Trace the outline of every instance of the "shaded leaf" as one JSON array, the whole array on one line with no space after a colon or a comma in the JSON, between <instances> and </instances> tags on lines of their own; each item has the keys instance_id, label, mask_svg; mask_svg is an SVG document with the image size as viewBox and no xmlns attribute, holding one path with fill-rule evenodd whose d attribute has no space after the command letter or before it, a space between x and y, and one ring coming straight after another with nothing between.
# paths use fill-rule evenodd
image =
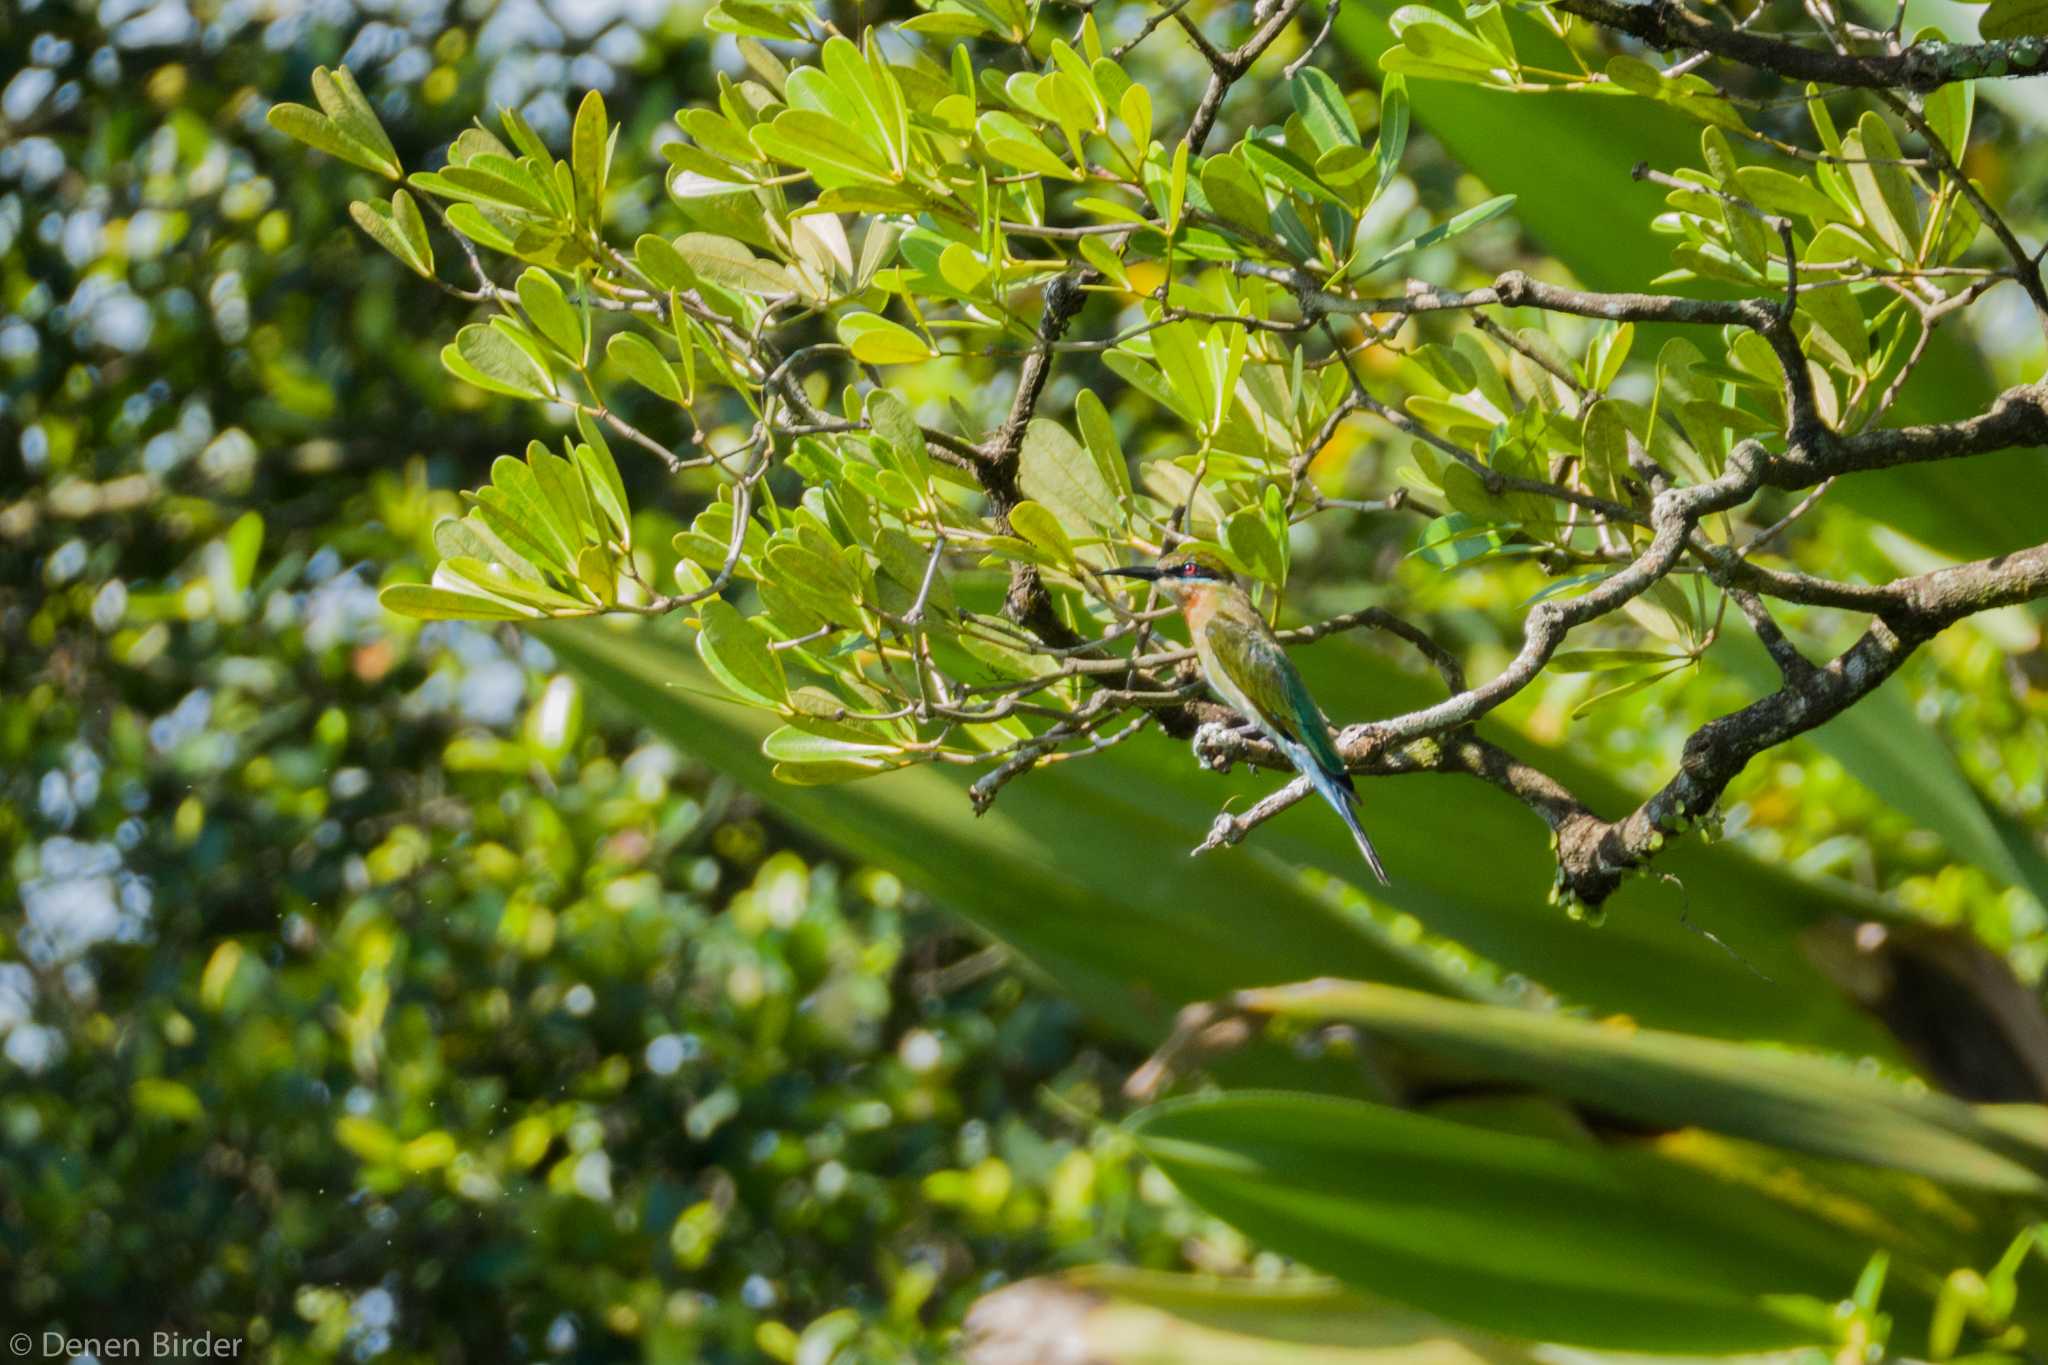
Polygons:
<instances>
[{"instance_id":1,"label":"shaded leaf","mask_svg":"<svg viewBox=\"0 0 2048 1365\"><path fill-rule=\"evenodd\" d=\"M1060 422L1041 416L1030 421L1020 455L1019 484L1027 496L1044 505L1073 536L1088 537L1120 527L1123 521L1118 490L1107 480L1102 462L1081 446Z\"/></svg>"},{"instance_id":2,"label":"shaded leaf","mask_svg":"<svg viewBox=\"0 0 2048 1365\"><path fill-rule=\"evenodd\" d=\"M1692 1126L1795 1150L1915 1173L1957 1185L2037 1197L2047 1189L2048 1155L2001 1132L1961 1101L1888 1082L1842 1062L1535 1011L1453 1003L1414 992L1356 982L1318 982L1241 994L1245 1008L1302 1020L1356 1023L1372 1034L1493 1075L1542 1088L1613 1114L1658 1126Z\"/></svg>"},{"instance_id":3,"label":"shaded leaf","mask_svg":"<svg viewBox=\"0 0 2048 1365\"><path fill-rule=\"evenodd\" d=\"M1829 1306L1852 1286L1868 1253L1860 1240L1799 1218L1738 1185L1713 1179L1648 1151L1608 1151L1481 1129L1354 1101L1278 1093L1240 1093L1170 1102L1144 1112L1132 1124L1140 1148L1195 1202L1266 1245L1359 1286L1456 1321L1525 1338L1607 1349L1712 1353L1784 1348L1830 1340Z\"/></svg>"},{"instance_id":4,"label":"shaded leaf","mask_svg":"<svg viewBox=\"0 0 2048 1365\"><path fill-rule=\"evenodd\" d=\"M783 671L764 633L729 604L713 597L699 606L701 624L697 639L697 651L705 666L737 698L758 706L774 708L784 705L788 694Z\"/></svg>"}]
</instances>

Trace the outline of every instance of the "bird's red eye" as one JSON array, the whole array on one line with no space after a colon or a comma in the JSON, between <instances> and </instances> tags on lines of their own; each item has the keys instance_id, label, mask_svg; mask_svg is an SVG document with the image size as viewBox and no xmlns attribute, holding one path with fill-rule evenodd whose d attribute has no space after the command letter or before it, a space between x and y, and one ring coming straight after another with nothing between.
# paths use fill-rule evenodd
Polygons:
<instances>
[{"instance_id":1,"label":"bird's red eye","mask_svg":"<svg viewBox=\"0 0 2048 1365\"><path fill-rule=\"evenodd\" d=\"M1191 561L1183 565L1180 570L1180 575L1184 578L1193 578L1199 575L1199 566Z\"/></svg>"}]
</instances>

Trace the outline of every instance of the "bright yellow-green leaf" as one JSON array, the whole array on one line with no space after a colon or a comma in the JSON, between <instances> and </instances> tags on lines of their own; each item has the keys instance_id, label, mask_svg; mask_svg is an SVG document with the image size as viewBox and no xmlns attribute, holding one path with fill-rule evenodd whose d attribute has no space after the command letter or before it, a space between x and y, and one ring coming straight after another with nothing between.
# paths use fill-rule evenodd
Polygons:
<instances>
[{"instance_id":1,"label":"bright yellow-green leaf","mask_svg":"<svg viewBox=\"0 0 2048 1365\"><path fill-rule=\"evenodd\" d=\"M571 155L578 216L593 228L599 223L616 134L616 130L609 130L604 102L601 93L594 89L588 91L579 107L572 129Z\"/></svg>"},{"instance_id":2,"label":"bright yellow-green leaf","mask_svg":"<svg viewBox=\"0 0 2048 1365\"><path fill-rule=\"evenodd\" d=\"M607 341L606 352L608 358L627 372L636 382L670 402L682 405L689 401L675 366L666 359L651 341L636 332L626 331L612 335Z\"/></svg>"},{"instance_id":3,"label":"bright yellow-green leaf","mask_svg":"<svg viewBox=\"0 0 2048 1365\"><path fill-rule=\"evenodd\" d=\"M1079 180L1080 174L1051 151L1028 126L1014 116L1000 111L991 111L981 115L976 126L977 136L988 154L1005 167L1066 180Z\"/></svg>"},{"instance_id":4,"label":"bright yellow-green leaf","mask_svg":"<svg viewBox=\"0 0 2048 1365\"><path fill-rule=\"evenodd\" d=\"M420 584L398 584L385 587L379 594L380 604L387 610L397 614L425 620L510 620L525 619L541 615L539 611L520 607L486 596Z\"/></svg>"},{"instance_id":5,"label":"bright yellow-green leaf","mask_svg":"<svg viewBox=\"0 0 2048 1365\"><path fill-rule=\"evenodd\" d=\"M409 268L427 279L434 279L434 261L432 249L421 214L410 195L402 189L395 191L390 204L378 200L355 201L350 204L350 215L360 228Z\"/></svg>"},{"instance_id":6,"label":"bright yellow-green leaf","mask_svg":"<svg viewBox=\"0 0 2048 1365\"><path fill-rule=\"evenodd\" d=\"M553 398L554 384L528 354L500 330L483 324L472 324L459 330L455 341L442 349L443 365L459 379L491 391L524 398Z\"/></svg>"},{"instance_id":7,"label":"bright yellow-green leaf","mask_svg":"<svg viewBox=\"0 0 2048 1365\"><path fill-rule=\"evenodd\" d=\"M935 353L919 334L878 314L868 313L851 313L841 317L837 325L838 335L857 360L871 364L893 364L914 363L930 359Z\"/></svg>"},{"instance_id":8,"label":"bright yellow-green leaf","mask_svg":"<svg viewBox=\"0 0 2048 1365\"><path fill-rule=\"evenodd\" d=\"M585 352L586 339L581 311L568 300L559 284L551 274L538 268L529 268L516 281L516 291L530 323L539 334L564 354L579 364Z\"/></svg>"},{"instance_id":9,"label":"bright yellow-green leaf","mask_svg":"<svg viewBox=\"0 0 2048 1365\"><path fill-rule=\"evenodd\" d=\"M672 245L675 252L697 276L708 282L741 292L762 295L776 295L794 292L795 283L786 267L779 263L758 258L742 243L731 238L709 233L691 232L675 238Z\"/></svg>"}]
</instances>

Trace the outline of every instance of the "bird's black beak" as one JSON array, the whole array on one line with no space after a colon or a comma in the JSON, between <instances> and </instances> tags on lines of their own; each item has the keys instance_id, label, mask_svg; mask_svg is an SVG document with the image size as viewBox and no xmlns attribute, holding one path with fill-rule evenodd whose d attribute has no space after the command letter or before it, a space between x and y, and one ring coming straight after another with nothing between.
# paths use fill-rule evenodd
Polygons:
<instances>
[{"instance_id":1,"label":"bird's black beak","mask_svg":"<svg viewBox=\"0 0 2048 1365\"><path fill-rule=\"evenodd\" d=\"M1154 565L1101 570L1101 575L1132 578L1147 581L1156 581L1162 577L1161 570Z\"/></svg>"}]
</instances>

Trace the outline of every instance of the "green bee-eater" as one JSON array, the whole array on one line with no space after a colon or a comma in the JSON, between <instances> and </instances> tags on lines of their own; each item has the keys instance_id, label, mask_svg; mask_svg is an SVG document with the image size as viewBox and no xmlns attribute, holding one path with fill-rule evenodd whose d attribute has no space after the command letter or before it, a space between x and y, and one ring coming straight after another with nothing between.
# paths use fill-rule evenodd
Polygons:
<instances>
[{"instance_id":1,"label":"green bee-eater","mask_svg":"<svg viewBox=\"0 0 2048 1365\"><path fill-rule=\"evenodd\" d=\"M1210 688L1265 736L1341 816L1374 874L1385 884L1389 879L1354 810L1359 799L1324 716L1277 638L1228 567L1215 556L1199 549L1166 553L1154 566L1105 570L1107 574L1155 582L1180 605L1201 669Z\"/></svg>"}]
</instances>

